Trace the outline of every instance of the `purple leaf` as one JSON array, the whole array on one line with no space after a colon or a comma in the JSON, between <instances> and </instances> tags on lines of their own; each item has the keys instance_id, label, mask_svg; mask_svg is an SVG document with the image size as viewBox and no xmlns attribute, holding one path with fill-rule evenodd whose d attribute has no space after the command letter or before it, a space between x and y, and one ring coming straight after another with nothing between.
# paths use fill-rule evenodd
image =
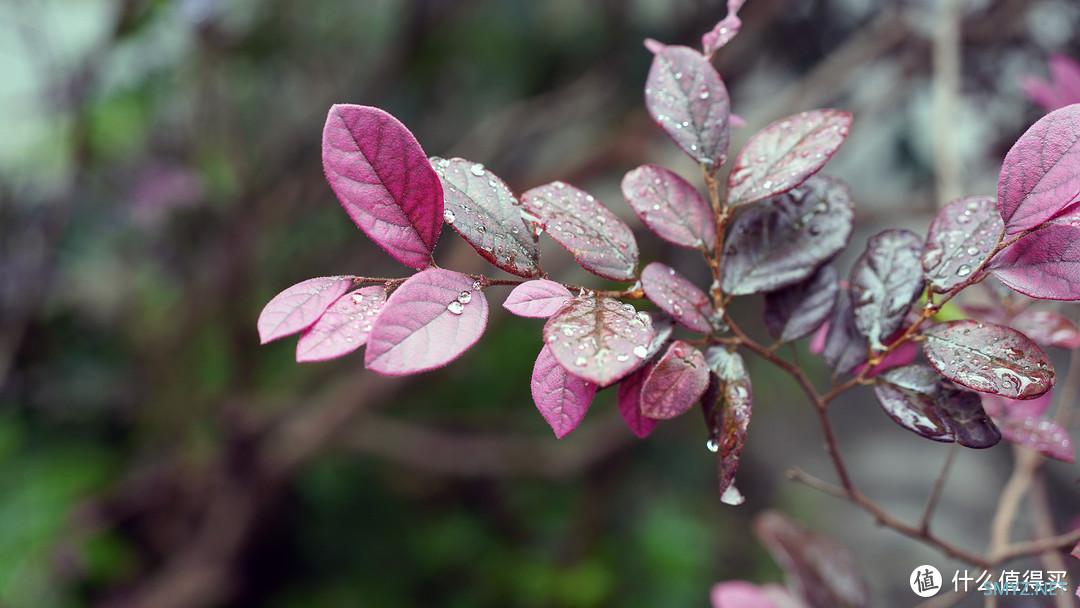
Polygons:
<instances>
[{"instance_id":1,"label":"purple leaf","mask_svg":"<svg viewBox=\"0 0 1080 608\"><path fill-rule=\"evenodd\" d=\"M866 337L871 348L877 351L884 350L884 340L901 327L911 305L923 291L924 281L920 259L923 243L922 239L910 231L893 229L883 231L870 238L865 251L852 267L850 278L851 299L854 304L855 327Z\"/></svg>"},{"instance_id":2,"label":"purple leaf","mask_svg":"<svg viewBox=\"0 0 1080 608\"><path fill-rule=\"evenodd\" d=\"M374 322L386 300L386 289L382 286L369 286L344 295L334 302L312 326L304 332L297 343L296 358L297 362L305 362L329 360L353 352L366 343Z\"/></svg>"},{"instance_id":3,"label":"purple leaf","mask_svg":"<svg viewBox=\"0 0 1080 608\"><path fill-rule=\"evenodd\" d=\"M607 386L624 377L642 365L650 355L649 348L655 334L650 316L612 298L587 295L574 298L546 323L544 330L544 340L561 364L574 375L583 378L601 386Z\"/></svg>"},{"instance_id":4,"label":"purple leaf","mask_svg":"<svg viewBox=\"0 0 1080 608\"><path fill-rule=\"evenodd\" d=\"M665 240L679 246L709 250L713 247L716 239L715 224L710 206L693 186L677 174L656 165L644 165L624 175L621 187L624 196L640 220L654 233Z\"/></svg>"},{"instance_id":5,"label":"purple leaf","mask_svg":"<svg viewBox=\"0 0 1080 608\"><path fill-rule=\"evenodd\" d=\"M656 426L658 421L644 416L641 409L641 389L645 380L651 372L653 367L653 363L647 363L623 379L619 384L617 396L617 403L620 414L634 435L643 439L650 435Z\"/></svg>"},{"instance_id":6,"label":"purple leaf","mask_svg":"<svg viewBox=\"0 0 1080 608\"><path fill-rule=\"evenodd\" d=\"M1051 390L1036 398L1027 400L1018 400L991 394L983 394L982 398L985 409L994 417L1011 416L1030 418L1035 418L1043 416L1052 404L1054 391Z\"/></svg>"},{"instance_id":7,"label":"purple leaf","mask_svg":"<svg viewBox=\"0 0 1080 608\"><path fill-rule=\"evenodd\" d=\"M572 295L569 290L559 283L545 279L537 279L520 284L513 289L503 304L504 308L517 316L533 318L547 318L555 314L571 299Z\"/></svg>"},{"instance_id":8,"label":"purple leaf","mask_svg":"<svg viewBox=\"0 0 1080 608\"><path fill-rule=\"evenodd\" d=\"M854 322L854 315L850 300L846 292L841 292L834 307L829 323L823 351L824 358L837 374L843 374L849 372L867 360L867 343L865 338L857 329Z\"/></svg>"},{"instance_id":9,"label":"purple leaf","mask_svg":"<svg viewBox=\"0 0 1080 608\"><path fill-rule=\"evenodd\" d=\"M980 392L999 394L1012 398L1029 399L1039 396L1053 387L1055 378L1053 367L1045 353L1027 337L1012 328L967 320L939 324L925 330L924 352L932 365L945 377L959 384Z\"/></svg>"},{"instance_id":10,"label":"purple leaf","mask_svg":"<svg viewBox=\"0 0 1080 608\"><path fill-rule=\"evenodd\" d=\"M951 202L941 209L931 224L922 254L922 265L931 288L938 292L943 293L964 282L980 270L1000 241L1004 225L996 209L995 200L990 197L968 197Z\"/></svg>"},{"instance_id":11,"label":"purple leaf","mask_svg":"<svg viewBox=\"0 0 1080 608\"><path fill-rule=\"evenodd\" d=\"M658 420L674 418L688 411L701 397L708 385L709 375L704 357L700 351L683 341L675 340L653 368L641 387L641 409L644 416Z\"/></svg>"},{"instance_id":12,"label":"purple leaf","mask_svg":"<svg viewBox=\"0 0 1080 608\"><path fill-rule=\"evenodd\" d=\"M1016 315L1008 324L1041 345L1072 349L1080 348L1080 330L1074 322L1057 312L1044 310L1037 310L1029 308Z\"/></svg>"},{"instance_id":13,"label":"purple leaf","mask_svg":"<svg viewBox=\"0 0 1080 608\"><path fill-rule=\"evenodd\" d=\"M737 15L745 0L728 0L727 7L727 16L715 25L712 30L703 35L702 40L703 51L706 56L711 56L736 36L741 27L741 21Z\"/></svg>"},{"instance_id":14,"label":"purple leaf","mask_svg":"<svg viewBox=\"0 0 1080 608\"><path fill-rule=\"evenodd\" d=\"M909 364L917 358L919 352L919 348L914 342L906 341L890 351L883 357L879 363L874 366L865 374L869 379L877 376L892 368L903 366ZM864 363L854 368L853 373L858 374L862 373L867 364ZM898 335L896 339L900 339Z\"/></svg>"},{"instance_id":15,"label":"purple leaf","mask_svg":"<svg viewBox=\"0 0 1080 608\"><path fill-rule=\"evenodd\" d=\"M742 504L741 494L735 493L738 499L731 501L733 486L752 413L752 394L751 381L742 357L736 352L718 346L708 349L707 362L716 379L719 402L712 412L713 423L709 433L715 437L718 445L718 472L719 486L723 502L730 504Z\"/></svg>"},{"instance_id":16,"label":"purple leaf","mask_svg":"<svg viewBox=\"0 0 1080 608\"><path fill-rule=\"evenodd\" d=\"M821 267L809 278L799 283L766 294L764 314L766 327L774 338L782 342L788 342L807 336L823 324L832 312L839 289L838 273L830 264Z\"/></svg>"},{"instance_id":17,"label":"purple leaf","mask_svg":"<svg viewBox=\"0 0 1080 608\"><path fill-rule=\"evenodd\" d=\"M847 136L852 118L850 113L831 108L800 113L774 122L751 137L735 159L728 181L728 204L734 206L748 204L781 194L799 185L819 171L836 152Z\"/></svg>"},{"instance_id":18,"label":"purple leaf","mask_svg":"<svg viewBox=\"0 0 1080 608\"><path fill-rule=\"evenodd\" d=\"M483 333L488 319L488 303L478 284L467 275L443 269L427 269L409 278L391 294L376 320L369 339L365 357L365 367L381 374L393 376L413 374L444 366L458 357L475 344Z\"/></svg>"},{"instance_id":19,"label":"purple leaf","mask_svg":"<svg viewBox=\"0 0 1080 608\"><path fill-rule=\"evenodd\" d=\"M965 446L978 449L990 447L997 444L1001 438L997 428L983 410L978 395L958 389L940 377L934 369L922 364L900 367L884 372L874 387L875 393L884 411L899 425L919 435L936 441L951 442L955 441Z\"/></svg>"},{"instance_id":20,"label":"purple leaf","mask_svg":"<svg viewBox=\"0 0 1080 608\"><path fill-rule=\"evenodd\" d=\"M1028 408L1031 401L1044 401L1043 398L1027 401L1018 401L991 395L983 395L983 406L1000 428L1002 437L1009 442L1030 448L1047 457L1070 463L1075 461L1075 453L1069 433L1057 422L1044 418L1045 407L1039 408ZM1049 399L1045 399L1045 405L1049 406ZM1044 397L1050 395L1049 391Z\"/></svg>"},{"instance_id":21,"label":"purple leaf","mask_svg":"<svg viewBox=\"0 0 1080 608\"><path fill-rule=\"evenodd\" d=\"M1034 124L1020 137L1008 152L1003 162L998 184L998 206L1007 234L1014 234L1036 227L1055 216L1077 200L1080 195L1080 171L1075 170L1080 161L1080 104L1074 104L1049 113Z\"/></svg>"},{"instance_id":22,"label":"purple leaf","mask_svg":"<svg viewBox=\"0 0 1080 608\"><path fill-rule=\"evenodd\" d=\"M687 279L668 266L658 262L652 262L641 273L641 283L646 296L659 307L670 315L679 323L689 329L701 333L709 333L713 331L712 320L715 313L708 296Z\"/></svg>"},{"instance_id":23,"label":"purple leaf","mask_svg":"<svg viewBox=\"0 0 1080 608\"><path fill-rule=\"evenodd\" d=\"M634 277L638 260L638 247L629 227L591 195L577 188L562 182L553 183L531 189L522 195L522 204L528 212L537 218L540 227L548 232L551 237L573 255L578 264L587 270L601 277L613 280L630 280Z\"/></svg>"},{"instance_id":24,"label":"purple leaf","mask_svg":"<svg viewBox=\"0 0 1080 608\"><path fill-rule=\"evenodd\" d=\"M646 81L645 102L650 115L690 157L714 170L725 163L729 141L729 96L720 76L707 58L695 50L684 46L666 46L657 49Z\"/></svg>"},{"instance_id":25,"label":"purple leaf","mask_svg":"<svg viewBox=\"0 0 1080 608\"><path fill-rule=\"evenodd\" d=\"M559 363L548 346L544 346L537 357L532 374L531 389L533 400L544 419L549 424L557 438L563 438L576 428L583 419L597 391L596 385L570 374Z\"/></svg>"},{"instance_id":26,"label":"purple leaf","mask_svg":"<svg viewBox=\"0 0 1080 608\"><path fill-rule=\"evenodd\" d=\"M742 581L727 581L713 585L710 592L711 608L777 608L766 592L756 585Z\"/></svg>"},{"instance_id":27,"label":"purple leaf","mask_svg":"<svg viewBox=\"0 0 1080 608\"><path fill-rule=\"evenodd\" d=\"M1051 223L1023 237L1003 250L991 260L989 267L996 278L1013 290L1037 299L1080 301L1080 226Z\"/></svg>"},{"instance_id":28,"label":"purple leaf","mask_svg":"<svg viewBox=\"0 0 1080 608\"><path fill-rule=\"evenodd\" d=\"M263 309L257 321L257 326L262 344L302 331L315 323L328 307L349 290L353 283L353 276L334 276L310 279L294 285L275 296Z\"/></svg>"},{"instance_id":29,"label":"purple leaf","mask_svg":"<svg viewBox=\"0 0 1080 608\"><path fill-rule=\"evenodd\" d=\"M829 259L845 247L850 237L854 213L849 191L843 183L833 178L817 176L808 180L802 185L763 204L744 210L733 221L724 251L722 288L727 294L738 295L772 291L803 281L813 274L817 266Z\"/></svg>"},{"instance_id":30,"label":"purple leaf","mask_svg":"<svg viewBox=\"0 0 1080 608\"><path fill-rule=\"evenodd\" d=\"M443 223L443 192L437 176L430 166L426 155L412 133L394 117L378 108L338 103L330 108L323 133L322 152L324 172L329 183L350 218L375 242L397 260L413 268L421 269L430 265L432 252Z\"/></svg>"},{"instance_id":31,"label":"purple leaf","mask_svg":"<svg viewBox=\"0 0 1080 608\"><path fill-rule=\"evenodd\" d=\"M481 164L458 158L450 159L431 157L431 164L440 179L445 196L443 220L482 256L497 267L517 276L531 277L539 274L539 251L536 234L527 226L521 215L520 204L506 184Z\"/></svg>"}]
</instances>

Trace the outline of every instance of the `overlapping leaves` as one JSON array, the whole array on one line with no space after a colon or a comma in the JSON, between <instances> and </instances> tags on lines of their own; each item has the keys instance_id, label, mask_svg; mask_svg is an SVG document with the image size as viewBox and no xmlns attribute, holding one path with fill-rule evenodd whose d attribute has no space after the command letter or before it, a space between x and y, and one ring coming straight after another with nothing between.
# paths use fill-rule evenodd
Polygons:
<instances>
[{"instance_id":1,"label":"overlapping leaves","mask_svg":"<svg viewBox=\"0 0 1080 608\"><path fill-rule=\"evenodd\" d=\"M708 385L709 374L704 355L697 349L683 341L677 340L671 344L646 377L641 389L641 408L644 416L658 420L674 418L688 411L701 397Z\"/></svg>"},{"instance_id":2,"label":"overlapping leaves","mask_svg":"<svg viewBox=\"0 0 1080 608\"><path fill-rule=\"evenodd\" d=\"M559 363L573 374L601 386L609 385L635 370L650 356L650 349L655 333L650 316L612 298L584 295L572 299L555 315L550 318L544 328L544 340Z\"/></svg>"},{"instance_id":3,"label":"overlapping leaves","mask_svg":"<svg viewBox=\"0 0 1080 608\"><path fill-rule=\"evenodd\" d=\"M924 351L929 361L940 374L960 385L982 392L997 394L1016 399L1029 399L1039 396L1052 388L1055 378L1053 367L1045 353L1028 337L1009 327L975 321L965 320L935 325L925 331Z\"/></svg>"},{"instance_id":4,"label":"overlapping leaves","mask_svg":"<svg viewBox=\"0 0 1080 608\"><path fill-rule=\"evenodd\" d=\"M889 370L879 377L874 389L879 402L886 413L899 425L922 436L936 441L955 442L970 448L986 448L997 444L1001 437L997 428L983 410L979 394L959 389L943 379L935 370L926 365L914 364Z\"/></svg>"},{"instance_id":5,"label":"overlapping leaves","mask_svg":"<svg viewBox=\"0 0 1080 608\"><path fill-rule=\"evenodd\" d=\"M691 282L670 267L658 262L653 262L644 269L641 275L642 288L648 298L682 325L694 331L702 333L711 333L713 325L713 320L716 315L708 296Z\"/></svg>"}]
</instances>

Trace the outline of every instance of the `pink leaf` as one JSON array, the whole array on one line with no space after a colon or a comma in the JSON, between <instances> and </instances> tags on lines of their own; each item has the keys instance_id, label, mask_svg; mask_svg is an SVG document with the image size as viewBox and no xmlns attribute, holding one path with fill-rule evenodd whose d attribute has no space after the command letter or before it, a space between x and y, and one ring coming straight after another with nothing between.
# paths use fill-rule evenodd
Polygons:
<instances>
[{"instance_id":1,"label":"pink leaf","mask_svg":"<svg viewBox=\"0 0 1080 608\"><path fill-rule=\"evenodd\" d=\"M369 237L397 260L419 270L430 265L432 252L443 222L443 193L438 179L421 147L411 132L393 116L377 108L350 104L337 104L330 108L323 133L322 152L324 174L348 215Z\"/></svg>"},{"instance_id":2,"label":"pink leaf","mask_svg":"<svg viewBox=\"0 0 1080 608\"><path fill-rule=\"evenodd\" d=\"M545 324L544 339L561 365L575 375L602 386L607 386L624 377L642 365L651 354L649 349L655 333L650 316L612 298L587 295L574 298Z\"/></svg>"},{"instance_id":3,"label":"pink leaf","mask_svg":"<svg viewBox=\"0 0 1080 608\"><path fill-rule=\"evenodd\" d=\"M1036 413L1037 409L1026 407L1027 402L1005 399L991 395L983 395L983 406L990 414L1000 430L1003 438L1012 443L1030 448L1047 457L1070 463L1074 462L1075 454L1069 433L1055 421L1044 418L1042 412Z\"/></svg>"},{"instance_id":4,"label":"pink leaf","mask_svg":"<svg viewBox=\"0 0 1080 608\"><path fill-rule=\"evenodd\" d=\"M261 343L265 344L273 340L302 331L316 322L326 309L347 291L353 285L353 276L334 276L309 279L292 286L275 296L263 309L258 319L257 325Z\"/></svg>"},{"instance_id":5,"label":"pink leaf","mask_svg":"<svg viewBox=\"0 0 1080 608\"><path fill-rule=\"evenodd\" d=\"M625 175L622 181L622 193L639 218L652 232L671 243L685 247L711 250L716 240L715 222L709 205L689 182L667 169L654 165L643 165Z\"/></svg>"},{"instance_id":6,"label":"pink leaf","mask_svg":"<svg viewBox=\"0 0 1080 608\"><path fill-rule=\"evenodd\" d=\"M448 159L432 157L431 163L440 179L445 196L443 220L482 256L497 267L517 276L530 277L539 275L539 252L537 237L522 219L520 204L506 184L481 164L458 158Z\"/></svg>"},{"instance_id":7,"label":"pink leaf","mask_svg":"<svg viewBox=\"0 0 1080 608\"><path fill-rule=\"evenodd\" d=\"M523 283L515 287L504 302L503 307L517 316L535 318L546 318L555 314L569 301L572 296L571 292L559 283L545 279L538 279Z\"/></svg>"},{"instance_id":8,"label":"pink leaf","mask_svg":"<svg viewBox=\"0 0 1080 608\"><path fill-rule=\"evenodd\" d=\"M641 275L642 287L647 297L660 308L673 317L676 321L689 329L701 333L712 333L712 324L715 313L708 296L687 279L673 269L659 262L654 262L646 266Z\"/></svg>"},{"instance_id":9,"label":"pink leaf","mask_svg":"<svg viewBox=\"0 0 1080 608\"><path fill-rule=\"evenodd\" d=\"M722 80L707 58L695 50L684 46L667 46L657 50L648 75L645 91L645 102L651 116L677 144L680 148L698 162L715 169L725 163L730 134L728 122L729 110L729 96Z\"/></svg>"},{"instance_id":10,"label":"pink leaf","mask_svg":"<svg viewBox=\"0 0 1080 608\"><path fill-rule=\"evenodd\" d=\"M986 393L981 396L986 411L996 418L1009 416L1013 417L1036 418L1045 415L1052 403L1054 391L1050 390L1035 399L1019 400Z\"/></svg>"},{"instance_id":11,"label":"pink leaf","mask_svg":"<svg viewBox=\"0 0 1080 608\"><path fill-rule=\"evenodd\" d=\"M912 362L917 357L919 350L918 346L913 342L908 341L893 349L876 365L867 372L866 377L872 378L881 374L890 369L906 365ZM867 363L862 363L853 370L853 374L861 374Z\"/></svg>"},{"instance_id":12,"label":"pink leaf","mask_svg":"<svg viewBox=\"0 0 1080 608\"><path fill-rule=\"evenodd\" d=\"M727 581L713 585L710 594L712 608L776 608L764 590L757 586L743 581Z\"/></svg>"},{"instance_id":13,"label":"pink leaf","mask_svg":"<svg viewBox=\"0 0 1080 608\"><path fill-rule=\"evenodd\" d=\"M643 416L655 419L668 419L676 417L688 411L701 397L708 385L709 373L704 356L699 350L681 340L675 340L659 360L643 383L641 391L641 406Z\"/></svg>"},{"instance_id":14,"label":"pink leaf","mask_svg":"<svg viewBox=\"0 0 1080 608\"><path fill-rule=\"evenodd\" d=\"M386 289L382 286L368 286L343 295L328 308L314 325L304 332L297 343L296 360L300 362L322 361L331 359L351 353L366 343L374 322L386 300Z\"/></svg>"},{"instance_id":15,"label":"pink leaf","mask_svg":"<svg viewBox=\"0 0 1080 608\"><path fill-rule=\"evenodd\" d=\"M732 128L742 128L747 126L746 120L739 115L732 112L729 116L729 126Z\"/></svg>"},{"instance_id":16,"label":"pink leaf","mask_svg":"<svg viewBox=\"0 0 1080 608\"><path fill-rule=\"evenodd\" d=\"M557 360L549 347L545 345L541 350L535 363L532 375L531 388L533 400L544 419L549 424L557 438L561 439L575 429L583 419L597 391L596 385L568 373Z\"/></svg>"},{"instance_id":17,"label":"pink leaf","mask_svg":"<svg viewBox=\"0 0 1080 608\"><path fill-rule=\"evenodd\" d=\"M931 223L921 257L922 265L932 289L942 293L968 280L970 276L980 270L1000 241L1004 225L996 209L995 200L990 197L968 197L951 202L942 208Z\"/></svg>"},{"instance_id":18,"label":"pink leaf","mask_svg":"<svg viewBox=\"0 0 1080 608\"><path fill-rule=\"evenodd\" d=\"M641 409L641 389L644 382L652 370L653 364L647 363L633 373L623 379L619 384L617 396L617 403L620 414L634 435L643 439L650 435L656 426L657 421L643 415Z\"/></svg>"},{"instance_id":19,"label":"pink leaf","mask_svg":"<svg viewBox=\"0 0 1080 608\"><path fill-rule=\"evenodd\" d=\"M924 352L932 366L946 378L976 391L1005 395L1011 398L1032 399L1050 390L1055 382L1054 369L1047 355L1029 338L1009 327L967 320L938 324L924 331Z\"/></svg>"},{"instance_id":20,"label":"pink leaf","mask_svg":"<svg viewBox=\"0 0 1080 608\"><path fill-rule=\"evenodd\" d=\"M1049 223L1005 248L991 260L989 267L996 278L1013 290L1035 298L1058 300L1080 300L1080 226L1055 223Z\"/></svg>"},{"instance_id":21,"label":"pink leaf","mask_svg":"<svg viewBox=\"0 0 1080 608\"><path fill-rule=\"evenodd\" d=\"M522 196L522 203L528 212L538 218L540 225L558 243L573 255L578 264L587 270L601 277L613 280L629 280L634 277L638 260L638 246L629 227L591 195L577 188L561 182L555 182L526 191Z\"/></svg>"},{"instance_id":22,"label":"pink leaf","mask_svg":"<svg viewBox=\"0 0 1080 608\"><path fill-rule=\"evenodd\" d=\"M488 305L479 285L466 275L443 269L428 269L413 275L392 293L377 318L369 338L365 359L366 367L381 374L393 376L413 374L444 366L458 357L476 343L485 329L488 317Z\"/></svg>"},{"instance_id":23,"label":"pink leaf","mask_svg":"<svg viewBox=\"0 0 1080 608\"><path fill-rule=\"evenodd\" d=\"M1035 102L1040 105L1048 112L1080 101L1080 65L1068 56L1060 55L1055 55L1050 58L1049 65L1051 78L1049 82L1040 78L1030 77L1024 78L1021 85L1025 93Z\"/></svg>"},{"instance_id":24,"label":"pink leaf","mask_svg":"<svg viewBox=\"0 0 1080 608\"><path fill-rule=\"evenodd\" d=\"M1037 310L1028 308L1015 316L1008 324L1041 345L1072 349L1080 348L1080 330L1073 321L1057 312L1045 310Z\"/></svg>"},{"instance_id":25,"label":"pink leaf","mask_svg":"<svg viewBox=\"0 0 1080 608\"><path fill-rule=\"evenodd\" d=\"M776 121L752 136L737 156L728 179L728 201L730 205L744 205L783 193L797 186L819 171L836 152L847 136L851 123L851 113L833 109L823 109L805 112Z\"/></svg>"},{"instance_id":26,"label":"pink leaf","mask_svg":"<svg viewBox=\"0 0 1080 608\"><path fill-rule=\"evenodd\" d=\"M998 184L998 206L1007 234L1015 234L1036 227L1055 216L1077 200L1080 195L1080 171L1075 170L1080 161L1080 104L1073 104L1050 113L1035 123L1020 137L1007 154L1003 162Z\"/></svg>"},{"instance_id":27,"label":"pink leaf","mask_svg":"<svg viewBox=\"0 0 1080 608\"><path fill-rule=\"evenodd\" d=\"M739 31L742 23L739 17L730 13L726 17L716 24L712 30L703 35L702 42L703 50L706 55L711 55L731 41Z\"/></svg>"}]
</instances>

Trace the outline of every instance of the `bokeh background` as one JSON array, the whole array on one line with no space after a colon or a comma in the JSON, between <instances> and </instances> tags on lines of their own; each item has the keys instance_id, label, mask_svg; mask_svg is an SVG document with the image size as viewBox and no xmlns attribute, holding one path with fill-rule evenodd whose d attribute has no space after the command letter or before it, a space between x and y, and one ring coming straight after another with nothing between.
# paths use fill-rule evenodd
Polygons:
<instances>
[{"instance_id":1,"label":"bokeh background","mask_svg":"<svg viewBox=\"0 0 1080 608\"><path fill-rule=\"evenodd\" d=\"M230 0L7 0L0 4L0 605L13 607L362 606L621 606L706 606L709 585L720 580L779 581L783 575L749 530L753 515L772 507L848 546L862 566L878 606L913 605L906 577L917 564L935 563L948 577L960 565L883 529L850 506L785 480L792 465L832 479L811 410L790 380L752 360L757 405L739 480L748 502L738 509L719 504L701 416L687 415L639 442L621 425L609 390L602 393L582 428L557 442L531 404L527 380L540 342L540 324L498 312L503 291L490 290L494 313L483 343L447 369L399 381L364 372L360 355L322 364L296 365L290 339L259 348L254 319L270 296L301 279L327 274L404 275L407 271L367 241L343 213L322 176L318 145L326 110L335 101L379 105L413 129L428 153L481 161L520 191L556 178L588 188L635 227L645 261L663 260L704 282L705 266L644 233L617 192L622 173L644 162L665 163L692 177L695 169L647 118L641 93L650 60L642 38L692 44L726 12L720 0ZM1080 56L1080 5L1073 0L750 0L743 11L744 31L716 58L738 112L750 125L732 136L736 147L756 128L789 113L831 104L856 115L852 136L827 170L853 185L859 224L842 271L873 231L898 224L922 232L939 203L955 195L994 193L998 164L1011 143L1042 112L1020 90L1024 76L1045 76L1052 52ZM916 518L947 449L893 426L864 390L839 401L833 413L853 474L866 491L908 518ZM974 551L983 548L994 503L1011 467L1012 451L1004 444L984 452L963 451L945 492L936 529ZM1077 514L1076 467L1052 463L1046 489L1059 528ZM449 231L436 252L441 265L474 272L493 270ZM566 281L601 285L549 246L544 267ZM734 311L759 333L760 301L751 297ZM823 364L803 350L799 357L822 384L829 379Z\"/></svg>"}]
</instances>

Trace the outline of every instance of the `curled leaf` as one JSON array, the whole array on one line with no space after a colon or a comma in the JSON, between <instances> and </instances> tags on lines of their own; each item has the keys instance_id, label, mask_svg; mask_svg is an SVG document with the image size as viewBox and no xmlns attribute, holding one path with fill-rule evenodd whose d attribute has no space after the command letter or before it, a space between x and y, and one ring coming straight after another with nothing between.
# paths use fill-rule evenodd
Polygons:
<instances>
[{"instance_id":1,"label":"curled leaf","mask_svg":"<svg viewBox=\"0 0 1080 608\"><path fill-rule=\"evenodd\" d=\"M411 132L393 116L378 108L339 103L330 108L323 133L322 158L326 178L348 215L367 236L397 260L418 270L430 265L432 252L443 223L443 193L438 177L432 169L423 150Z\"/></svg>"},{"instance_id":2,"label":"curled leaf","mask_svg":"<svg viewBox=\"0 0 1080 608\"><path fill-rule=\"evenodd\" d=\"M257 321L257 326L262 344L302 331L314 324L325 311L353 285L353 276L333 276L309 279L294 285L278 294L265 305Z\"/></svg>"},{"instance_id":3,"label":"curled leaf","mask_svg":"<svg viewBox=\"0 0 1080 608\"><path fill-rule=\"evenodd\" d=\"M651 372L653 367L653 363L647 363L623 379L619 385L617 395L617 405L621 416L635 436L644 439L653 431L657 424L657 420L643 416L641 406L641 389L645 380Z\"/></svg>"},{"instance_id":4,"label":"curled leaf","mask_svg":"<svg viewBox=\"0 0 1080 608\"><path fill-rule=\"evenodd\" d=\"M728 93L719 75L705 56L693 49L683 46L664 46L656 50L646 83L645 102L651 116L679 146L685 152L697 161L715 170L725 162L730 135L728 121L730 108Z\"/></svg>"},{"instance_id":5,"label":"curled leaf","mask_svg":"<svg viewBox=\"0 0 1080 608\"><path fill-rule=\"evenodd\" d=\"M517 316L535 318L548 318L560 310L572 297L571 292L564 286L556 282L545 279L536 279L520 284L513 289L503 304L504 308Z\"/></svg>"},{"instance_id":6,"label":"curled leaf","mask_svg":"<svg viewBox=\"0 0 1080 608\"><path fill-rule=\"evenodd\" d=\"M646 266L641 275L642 288L648 298L682 325L696 332L707 333L712 332L712 321L715 313L708 296L687 279L670 267L658 262L654 262Z\"/></svg>"},{"instance_id":7,"label":"curled leaf","mask_svg":"<svg viewBox=\"0 0 1080 608\"><path fill-rule=\"evenodd\" d=\"M1012 328L969 320L963 320L939 324L925 330L924 354L939 373L958 384L980 392L998 394L1017 399L1032 399L1051 389L1055 379L1053 367L1045 353L1031 340Z\"/></svg>"},{"instance_id":8,"label":"curled leaf","mask_svg":"<svg viewBox=\"0 0 1080 608\"><path fill-rule=\"evenodd\" d=\"M801 338L810 334L824 323L832 311L839 291L838 273L832 265L823 265L811 277L799 283L766 294L764 316L767 329L774 338L782 342L788 342Z\"/></svg>"},{"instance_id":9,"label":"curled leaf","mask_svg":"<svg viewBox=\"0 0 1080 608\"><path fill-rule=\"evenodd\" d=\"M884 230L868 240L866 249L853 266L850 278L851 297L854 304L855 327L867 338L871 348L877 351L884 350L884 340L900 328L911 305L923 291L924 281L920 260L923 240L908 230Z\"/></svg>"},{"instance_id":10,"label":"curled leaf","mask_svg":"<svg viewBox=\"0 0 1080 608\"><path fill-rule=\"evenodd\" d=\"M922 254L922 265L931 288L942 293L962 283L981 269L1001 239L1004 225L996 208L996 201L990 197L969 197L954 201L942 208L930 225L926 242Z\"/></svg>"},{"instance_id":11,"label":"curled leaf","mask_svg":"<svg viewBox=\"0 0 1080 608\"><path fill-rule=\"evenodd\" d=\"M1049 223L1008 246L991 260L989 267L996 278L1012 289L1034 298L1071 301L1080 300L1080 225Z\"/></svg>"},{"instance_id":12,"label":"curled leaf","mask_svg":"<svg viewBox=\"0 0 1080 608\"><path fill-rule=\"evenodd\" d=\"M583 419L594 398L597 388L595 384L570 374L559 363L548 346L544 346L537 357L532 374L531 391L535 405L551 428L557 438L561 439L575 429Z\"/></svg>"},{"instance_id":13,"label":"curled leaf","mask_svg":"<svg viewBox=\"0 0 1080 608\"><path fill-rule=\"evenodd\" d=\"M676 417L688 411L701 397L708 385L709 375L704 357L699 350L682 341L675 340L654 366L642 385L641 394L641 409L644 416L655 419L668 419Z\"/></svg>"},{"instance_id":14,"label":"curled leaf","mask_svg":"<svg viewBox=\"0 0 1080 608\"><path fill-rule=\"evenodd\" d=\"M715 376L719 401L711 414L718 423L710 430L718 444L718 477L722 500L728 504L742 504L741 494L733 501L731 492L745 442L752 412L752 390L750 377L741 355L721 347L712 347L707 352L707 363Z\"/></svg>"},{"instance_id":15,"label":"curled leaf","mask_svg":"<svg viewBox=\"0 0 1080 608\"><path fill-rule=\"evenodd\" d=\"M368 286L342 296L332 304L312 326L303 333L297 343L296 358L297 362L324 361L351 353L366 343L374 322L386 300L386 289L382 286Z\"/></svg>"},{"instance_id":16,"label":"curled leaf","mask_svg":"<svg viewBox=\"0 0 1080 608\"><path fill-rule=\"evenodd\" d=\"M432 268L422 271L409 278L390 295L376 321L369 337L365 357L365 367L381 374L393 376L413 374L444 366L461 355L479 340L486 326L488 315L487 301L479 286L469 276L453 271Z\"/></svg>"},{"instance_id":17,"label":"curled leaf","mask_svg":"<svg viewBox=\"0 0 1080 608\"><path fill-rule=\"evenodd\" d=\"M716 239L715 222L709 205L689 182L665 168L654 165L644 165L627 173L622 180L621 188L624 196L640 220L654 233L668 242L685 247L707 249L712 248Z\"/></svg>"},{"instance_id":18,"label":"curled leaf","mask_svg":"<svg viewBox=\"0 0 1080 608\"><path fill-rule=\"evenodd\" d=\"M642 365L650 355L649 349L655 334L650 316L612 298L586 295L574 298L546 323L544 330L545 342L562 365L573 374L602 386L607 386L624 377Z\"/></svg>"},{"instance_id":19,"label":"curled leaf","mask_svg":"<svg viewBox=\"0 0 1080 608\"><path fill-rule=\"evenodd\" d=\"M983 409L977 394L958 389L943 379L929 366L917 364L892 369L881 375L874 388L878 401L886 413L899 425L921 436L937 441L956 442L967 447L979 449L994 446L1001 440L1001 434Z\"/></svg>"}]
</instances>

